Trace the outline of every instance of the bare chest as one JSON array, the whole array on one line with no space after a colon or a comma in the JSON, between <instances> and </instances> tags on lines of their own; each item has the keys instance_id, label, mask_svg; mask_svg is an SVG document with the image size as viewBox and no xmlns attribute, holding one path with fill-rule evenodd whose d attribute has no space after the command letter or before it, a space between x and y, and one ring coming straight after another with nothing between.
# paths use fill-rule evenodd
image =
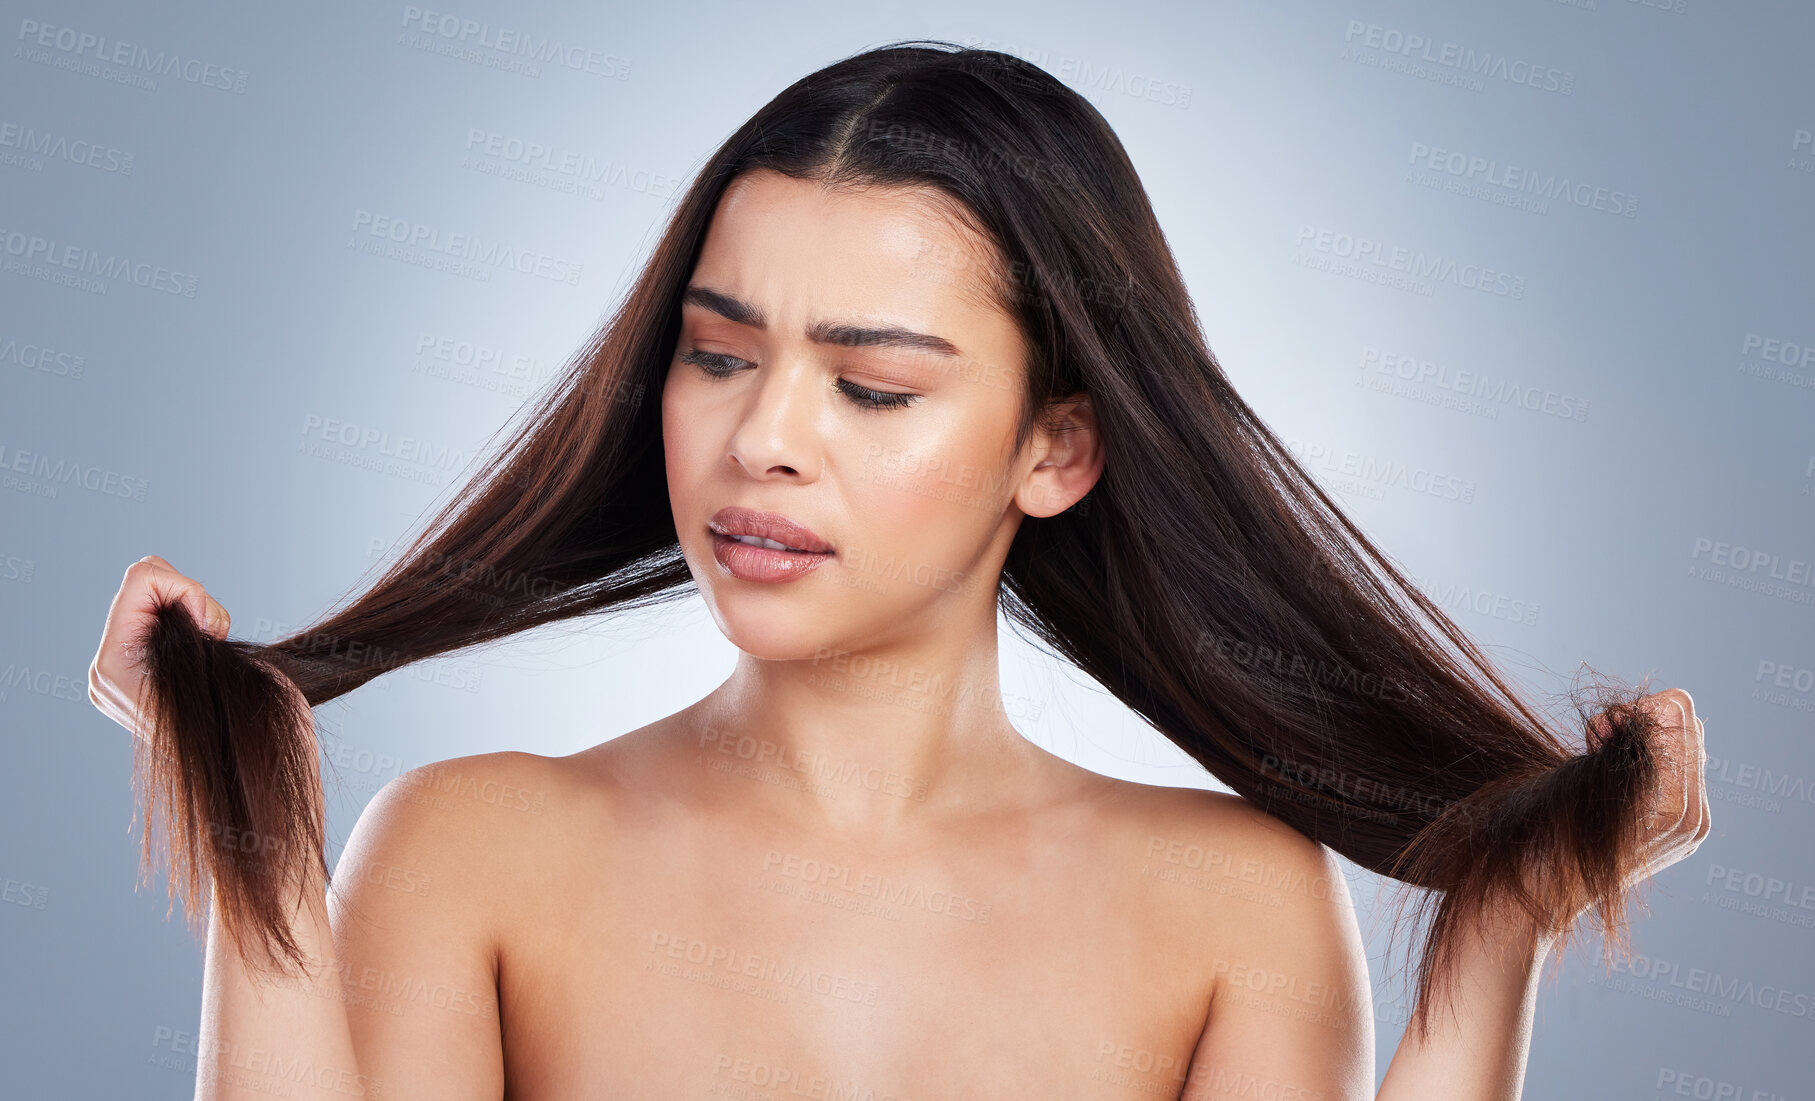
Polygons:
<instances>
[{"instance_id":1,"label":"bare chest","mask_svg":"<svg viewBox=\"0 0 1815 1101\"><path fill-rule=\"evenodd\" d=\"M683 835L635 838L602 863L577 860L519 907L522 915L501 960L499 991L507 1081L512 1099L693 1097L907 1101L965 1096L1062 1098L1175 1097L1205 1018L1204 945L1153 905L1153 879L1100 851L926 853L888 859L772 837L726 840Z\"/></svg>"}]
</instances>

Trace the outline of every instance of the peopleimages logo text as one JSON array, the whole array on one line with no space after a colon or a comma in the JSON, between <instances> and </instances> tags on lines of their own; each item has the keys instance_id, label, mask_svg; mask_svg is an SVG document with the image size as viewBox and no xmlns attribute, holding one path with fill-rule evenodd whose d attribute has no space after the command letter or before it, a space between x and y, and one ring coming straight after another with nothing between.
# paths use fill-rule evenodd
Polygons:
<instances>
[{"instance_id":1,"label":"peopleimages logo text","mask_svg":"<svg viewBox=\"0 0 1815 1101\"><path fill-rule=\"evenodd\" d=\"M1601 211L1618 216L1631 217L1637 213L1638 199L1631 193L1572 179L1564 175L1541 171L1491 158L1413 142L1408 162L1416 169L1426 169L1458 179L1519 193L1538 196L1550 201L1562 201L1581 208Z\"/></svg>"},{"instance_id":2,"label":"peopleimages logo text","mask_svg":"<svg viewBox=\"0 0 1815 1101\"><path fill-rule=\"evenodd\" d=\"M506 268L525 274L573 285L579 283L585 265L561 257L529 249L521 249L464 232L444 232L440 227L359 208L355 212L352 226L356 236L362 235L469 263L481 269Z\"/></svg>"},{"instance_id":3,"label":"peopleimages logo text","mask_svg":"<svg viewBox=\"0 0 1815 1101\"><path fill-rule=\"evenodd\" d=\"M68 27L46 24L29 18L21 20L17 40L29 47L52 50L67 56L112 65L133 73L176 77L189 83L239 94L246 92L248 74L243 70L209 63L168 50L152 50L143 46Z\"/></svg>"},{"instance_id":4,"label":"peopleimages logo text","mask_svg":"<svg viewBox=\"0 0 1815 1101\"><path fill-rule=\"evenodd\" d=\"M1307 224L1300 224L1295 245L1359 264L1368 264L1411 276L1514 299L1523 299L1525 278L1477 263L1460 261L1453 258L1396 245L1390 246L1381 241Z\"/></svg>"},{"instance_id":5,"label":"peopleimages logo text","mask_svg":"<svg viewBox=\"0 0 1815 1101\"><path fill-rule=\"evenodd\" d=\"M1435 42L1423 35L1359 20L1349 20L1345 29L1344 42L1478 77L1488 77L1566 95L1572 94L1575 74L1552 66L1536 64L1489 50L1479 50L1451 42Z\"/></svg>"},{"instance_id":6,"label":"peopleimages logo text","mask_svg":"<svg viewBox=\"0 0 1815 1101\"><path fill-rule=\"evenodd\" d=\"M187 298L195 298L198 284L197 276L144 260L139 260L0 226L0 254L28 265L36 264L97 277L102 280L131 284L146 289ZM113 284L104 282L96 284L103 288Z\"/></svg>"},{"instance_id":7,"label":"peopleimages logo text","mask_svg":"<svg viewBox=\"0 0 1815 1101\"><path fill-rule=\"evenodd\" d=\"M418 31L465 47L480 48L542 64L549 64L620 80L628 80L632 64L630 59L548 36L539 37L513 28L502 27L444 12L407 4L403 9L402 24L406 29Z\"/></svg>"}]
</instances>

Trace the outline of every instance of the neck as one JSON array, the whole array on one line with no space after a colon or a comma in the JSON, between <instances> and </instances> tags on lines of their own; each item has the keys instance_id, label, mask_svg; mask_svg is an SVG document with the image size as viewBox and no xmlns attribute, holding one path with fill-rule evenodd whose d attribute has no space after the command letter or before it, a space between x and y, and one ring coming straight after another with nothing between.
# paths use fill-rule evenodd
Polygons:
<instances>
[{"instance_id":1,"label":"neck","mask_svg":"<svg viewBox=\"0 0 1815 1101\"><path fill-rule=\"evenodd\" d=\"M1026 740L1012 725L1000 698L996 627L992 600L987 621L963 632L942 628L932 637L849 650L827 645L805 659L769 660L743 653L731 677L686 712L688 754L702 753L707 766L752 780L733 789L841 833L861 833L923 825L946 816L1002 806L1040 776L1049 776L1056 758Z\"/></svg>"}]
</instances>

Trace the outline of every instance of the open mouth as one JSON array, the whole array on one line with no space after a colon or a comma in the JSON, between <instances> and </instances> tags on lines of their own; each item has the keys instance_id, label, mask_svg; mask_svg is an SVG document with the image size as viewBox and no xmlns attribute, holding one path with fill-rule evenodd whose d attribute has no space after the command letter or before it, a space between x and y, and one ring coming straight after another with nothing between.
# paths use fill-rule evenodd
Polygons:
<instances>
[{"instance_id":1,"label":"open mouth","mask_svg":"<svg viewBox=\"0 0 1815 1101\"><path fill-rule=\"evenodd\" d=\"M742 581L764 583L788 582L803 577L834 558L832 550L816 551L803 550L775 540L749 535L732 535L712 530L711 534L713 558L728 575Z\"/></svg>"},{"instance_id":2,"label":"open mouth","mask_svg":"<svg viewBox=\"0 0 1815 1101\"><path fill-rule=\"evenodd\" d=\"M744 535L727 535L723 533L713 532L716 536L752 546L791 553L808 554L830 554L832 551L810 551L804 548L791 546L769 539L756 536Z\"/></svg>"},{"instance_id":3,"label":"open mouth","mask_svg":"<svg viewBox=\"0 0 1815 1101\"><path fill-rule=\"evenodd\" d=\"M738 506L722 508L706 523L712 539L713 557L728 574L740 580L763 582L785 582L804 576L835 556L832 545L803 524L785 515Z\"/></svg>"}]
</instances>

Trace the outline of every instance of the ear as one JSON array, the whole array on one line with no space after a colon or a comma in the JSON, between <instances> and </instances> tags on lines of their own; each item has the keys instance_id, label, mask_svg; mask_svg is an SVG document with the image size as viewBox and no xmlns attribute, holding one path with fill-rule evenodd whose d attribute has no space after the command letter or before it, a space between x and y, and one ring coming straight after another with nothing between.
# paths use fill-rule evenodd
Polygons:
<instances>
[{"instance_id":1,"label":"ear","mask_svg":"<svg viewBox=\"0 0 1815 1101\"><path fill-rule=\"evenodd\" d=\"M1055 403L1037 426L1029 444L1036 459L1015 493L1015 504L1029 517L1048 517L1061 513L1081 499L1097 483L1106 460L1093 408L1087 395L1079 394Z\"/></svg>"}]
</instances>

